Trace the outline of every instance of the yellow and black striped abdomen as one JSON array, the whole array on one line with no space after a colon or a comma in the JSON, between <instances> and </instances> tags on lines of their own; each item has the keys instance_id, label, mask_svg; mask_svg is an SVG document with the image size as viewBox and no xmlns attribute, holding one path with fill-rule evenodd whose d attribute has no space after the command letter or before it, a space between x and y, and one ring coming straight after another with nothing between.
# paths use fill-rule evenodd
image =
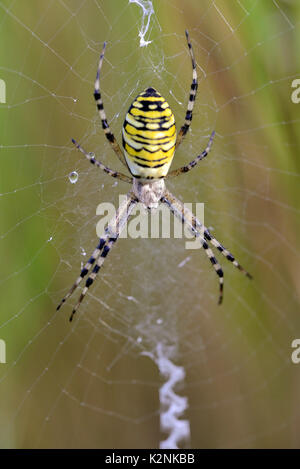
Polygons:
<instances>
[{"instance_id":1,"label":"yellow and black striped abdomen","mask_svg":"<svg viewBox=\"0 0 300 469\"><path fill-rule=\"evenodd\" d=\"M149 88L136 97L129 109L126 115L122 131L122 138L126 161L130 171L134 177L146 178L151 179L164 177L167 174L173 158L176 140L176 132L174 115L165 99L153 88Z\"/></svg>"}]
</instances>

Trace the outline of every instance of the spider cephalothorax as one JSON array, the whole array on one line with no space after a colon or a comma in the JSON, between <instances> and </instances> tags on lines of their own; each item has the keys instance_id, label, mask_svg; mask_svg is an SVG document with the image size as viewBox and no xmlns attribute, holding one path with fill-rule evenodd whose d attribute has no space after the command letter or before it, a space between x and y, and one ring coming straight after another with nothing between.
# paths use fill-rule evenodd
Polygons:
<instances>
[{"instance_id":1,"label":"spider cephalothorax","mask_svg":"<svg viewBox=\"0 0 300 469\"><path fill-rule=\"evenodd\" d=\"M140 203L142 203L146 208L151 209L156 209L158 206L166 190L164 179L159 179L143 180L135 178L133 180L133 192L136 196Z\"/></svg>"},{"instance_id":2,"label":"spider cephalothorax","mask_svg":"<svg viewBox=\"0 0 300 469\"><path fill-rule=\"evenodd\" d=\"M198 84L196 66L192 47L187 30L186 35L192 65L193 75L188 104L184 123L176 137L175 118L167 102L154 88L150 87L136 97L126 115L122 130L123 152L116 141L107 121L100 91L100 72L106 46L105 42L100 57L96 78L94 95L105 135L120 160L130 171L131 177L117 171L112 170L96 159L93 153L87 153L73 138L72 141L91 163L97 166L111 176L133 185L126 198L117 211L116 215L108 224L105 231L92 255L81 271L80 275L69 291L61 301L57 309L69 298L79 285L84 277L89 274L78 301L73 309L70 319L71 320L84 298L89 288L94 281L108 254L118 238L135 206L139 202L149 209L157 208L160 202L165 204L175 216L184 223L191 234L199 239L203 248L219 278L219 304L223 300L223 271L209 246L209 243L246 275L251 278L250 274L243 269L233 256L209 231L193 214L189 209L166 189L164 180L189 171L201 160L207 156L213 142L214 132L212 132L206 149L188 164L169 172L175 150L181 143L190 126L192 119L192 115Z\"/></svg>"}]
</instances>

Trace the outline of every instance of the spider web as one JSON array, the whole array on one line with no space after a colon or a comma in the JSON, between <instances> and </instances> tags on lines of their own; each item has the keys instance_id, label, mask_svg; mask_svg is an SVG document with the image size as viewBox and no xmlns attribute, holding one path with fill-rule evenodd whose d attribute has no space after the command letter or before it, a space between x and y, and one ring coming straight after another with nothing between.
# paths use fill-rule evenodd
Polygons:
<instances>
[{"instance_id":1,"label":"spider web","mask_svg":"<svg viewBox=\"0 0 300 469\"><path fill-rule=\"evenodd\" d=\"M53 0L25 2L6 0L0 1L1 58L0 76L7 88L1 100L0 246L2 263L0 339L6 344L6 363L0 363L1 416L0 443L2 447L187 447L299 447L299 369L291 360L291 341L300 337L298 263L299 187L299 107L291 101L292 81L299 76L299 7L294 0L187 1L112 1ZM101 80L104 104L112 128L119 141L124 116L133 98L147 86L155 86L168 101L175 113L178 128L184 120L191 77L191 68L183 30L189 30L198 66L199 88L191 130L176 155L173 168L189 161L205 148L211 130L216 129L215 143L209 157L192 172L168 183L168 188L184 202L205 202L205 221L215 235L255 277L251 283L219 255L225 274L224 305L217 307L218 280L202 250L187 251L183 239L120 239L107 259L101 274L90 291L71 325L68 318L78 293L58 312L54 310L97 244L95 228L97 222L96 207L100 202L113 202L117 207L119 195L128 192L126 184L116 182L87 163L69 142L72 136L111 168L123 170L101 130L92 95L97 61L104 39L108 42Z\"/></svg>"}]
</instances>

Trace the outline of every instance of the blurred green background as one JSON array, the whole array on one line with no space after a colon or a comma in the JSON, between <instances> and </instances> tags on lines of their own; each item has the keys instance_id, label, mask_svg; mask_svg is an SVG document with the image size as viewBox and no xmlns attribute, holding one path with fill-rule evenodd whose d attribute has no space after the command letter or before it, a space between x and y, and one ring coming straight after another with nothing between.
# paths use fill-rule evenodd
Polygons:
<instances>
[{"instance_id":1,"label":"blurred green background","mask_svg":"<svg viewBox=\"0 0 300 469\"><path fill-rule=\"evenodd\" d=\"M0 338L6 341L7 364L0 364L0 447L109 447L121 448L158 447L160 439L158 391L163 381L150 355L160 343L173 348L173 362L185 368L186 378L178 393L188 397L190 407L184 416L191 424L189 447L299 447L300 418L299 414L300 366L291 362L291 341L300 337L299 297L299 114L300 106L291 102L292 80L300 78L299 55L299 3L295 0L182 1L153 0L153 13L145 39L153 42L146 47L139 47L139 31L142 25L142 7L124 0L100 1L64 0L0 0L0 75L7 87L6 103L0 104L0 214L1 298ZM128 191L125 183L118 184L86 162L69 141L73 136L111 168L122 169L103 134L92 96L97 61L104 39L108 42L101 83L106 112L119 142L124 116L133 98L147 86L155 86L171 105L179 128L184 119L191 77L191 69L183 29L189 29L198 66L199 88L191 130L176 154L173 167L193 159L205 147L210 131L217 130L211 155L189 174L170 182L167 187L185 202L205 202L205 225L214 227L214 234L255 277L251 283L219 256L225 271L224 305L217 307L218 281L203 251L186 251L183 240L120 239L72 326L67 320L77 295L56 314L55 307L80 270L80 265L96 245L96 206L101 202L118 202L118 195ZM72 170L79 173L78 183L72 185L67 177Z\"/></svg>"}]
</instances>

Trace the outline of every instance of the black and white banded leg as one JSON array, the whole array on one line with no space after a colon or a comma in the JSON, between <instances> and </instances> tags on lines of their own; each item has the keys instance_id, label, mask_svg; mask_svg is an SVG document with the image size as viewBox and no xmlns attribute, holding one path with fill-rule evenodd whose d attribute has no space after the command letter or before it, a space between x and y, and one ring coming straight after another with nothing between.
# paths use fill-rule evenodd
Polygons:
<instances>
[{"instance_id":1,"label":"black and white banded leg","mask_svg":"<svg viewBox=\"0 0 300 469\"><path fill-rule=\"evenodd\" d=\"M207 243L195 226L190 222L192 213L187 209L181 201L180 201L167 190L165 194L162 198L161 201L167 205L170 210L189 230L193 235L199 239L202 246L211 263L217 274L219 278L219 304L221 304L223 299L223 294L224 274L222 269L212 251L209 247Z\"/></svg>"},{"instance_id":2,"label":"black and white banded leg","mask_svg":"<svg viewBox=\"0 0 300 469\"><path fill-rule=\"evenodd\" d=\"M104 109L103 101L102 100L100 90L100 73L103 61L106 46L107 42L104 42L102 51L100 55L98 67L96 77L95 83L94 96L99 114L102 122L102 127L104 131L106 137L110 143L113 149L117 155L120 161L127 167L125 157L116 140L112 132L108 123Z\"/></svg>"},{"instance_id":3,"label":"black and white banded leg","mask_svg":"<svg viewBox=\"0 0 300 469\"><path fill-rule=\"evenodd\" d=\"M201 244L205 251L219 278L219 286L220 290L219 299L219 304L221 304L223 298L224 274L222 269L212 251L209 247L208 242L211 242L213 246L217 248L226 258L249 278L252 278L250 274L237 262L230 252L221 245L209 232L193 214L189 209L185 207L183 203L180 201L167 190L161 201L167 205L174 215L184 223L192 234L200 240Z\"/></svg>"},{"instance_id":4,"label":"black and white banded leg","mask_svg":"<svg viewBox=\"0 0 300 469\"><path fill-rule=\"evenodd\" d=\"M243 268L227 248L224 247L210 232L195 216L193 222L194 223L195 223L198 230L203 234L204 234L204 238L209 242L229 261L238 269L245 275L250 279L253 279L252 275Z\"/></svg>"},{"instance_id":5,"label":"black and white banded leg","mask_svg":"<svg viewBox=\"0 0 300 469\"><path fill-rule=\"evenodd\" d=\"M179 146L183 140L191 124L192 118L192 114L196 97L198 85L198 80L196 68L196 62L194 56L192 45L190 41L189 35L187 29L185 32L188 46L192 64L192 82L190 90L190 94L184 123L179 132L177 137L175 149Z\"/></svg>"},{"instance_id":6,"label":"black and white banded leg","mask_svg":"<svg viewBox=\"0 0 300 469\"><path fill-rule=\"evenodd\" d=\"M68 292L64 297L59 304L56 309L59 310L61 307L77 288L83 279L87 274L93 265L100 254L106 243L107 242L108 234L105 233L103 237L99 239L99 243L96 248L93 252L87 263L83 267L79 276Z\"/></svg>"},{"instance_id":7,"label":"black and white banded leg","mask_svg":"<svg viewBox=\"0 0 300 469\"><path fill-rule=\"evenodd\" d=\"M72 321L73 317L83 300L88 290L93 283L103 263L109 252L118 238L118 235L114 238L110 237L104 247L100 255L99 255L95 265L88 277L86 281L86 283L80 295L79 299L72 312L70 318L69 317L70 322Z\"/></svg>"},{"instance_id":8,"label":"black and white banded leg","mask_svg":"<svg viewBox=\"0 0 300 469\"><path fill-rule=\"evenodd\" d=\"M211 148L215 134L214 130L210 137L209 141L205 150L193 160L189 163L188 164L177 169L173 170L167 174L166 179L178 176L179 175L188 172L192 169L203 159L207 156L211 149Z\"/></svg>"},{"instance_id":9,"label":"black and white banded leg","mask_svg":"<svg viewBox=\"0 0 300 469\"><path fill-rule=\"evenodd\" d=\"M92 164L98 167L104 171L104 172L112 177L113 177L128 183L132 183L133 178L116 171L112 170L95 158L94 154L89 153L81 147L82 146L78 143L73 139L72 138L72 142L76 147L76 148L80 150L90 162Z\"/></svg>"},{"instance_id":10,"label":"black and white banded leg","mask_svg":"<svg viewBox=\"0 0 300 469\"><path fill-rule=\"evenodd\" d=\"M109 252L120 235L134 207L138 201L133 193L130 191L126 198L122 203L116 213L116 215L107 225L104 235L100 239L99 244L92 254L88 262L86 263L79 276L69 291L61 301L57 308L58 311L62 305L72 294L77 288L85 276L90 272L90 274L86 281L85 287L83 289L78 301L71 314L70 321L72 321L74 315L84 298L89 288L94 281ZM93 270L91 269L94 264Z\"/></svg>"}]
</instances>

